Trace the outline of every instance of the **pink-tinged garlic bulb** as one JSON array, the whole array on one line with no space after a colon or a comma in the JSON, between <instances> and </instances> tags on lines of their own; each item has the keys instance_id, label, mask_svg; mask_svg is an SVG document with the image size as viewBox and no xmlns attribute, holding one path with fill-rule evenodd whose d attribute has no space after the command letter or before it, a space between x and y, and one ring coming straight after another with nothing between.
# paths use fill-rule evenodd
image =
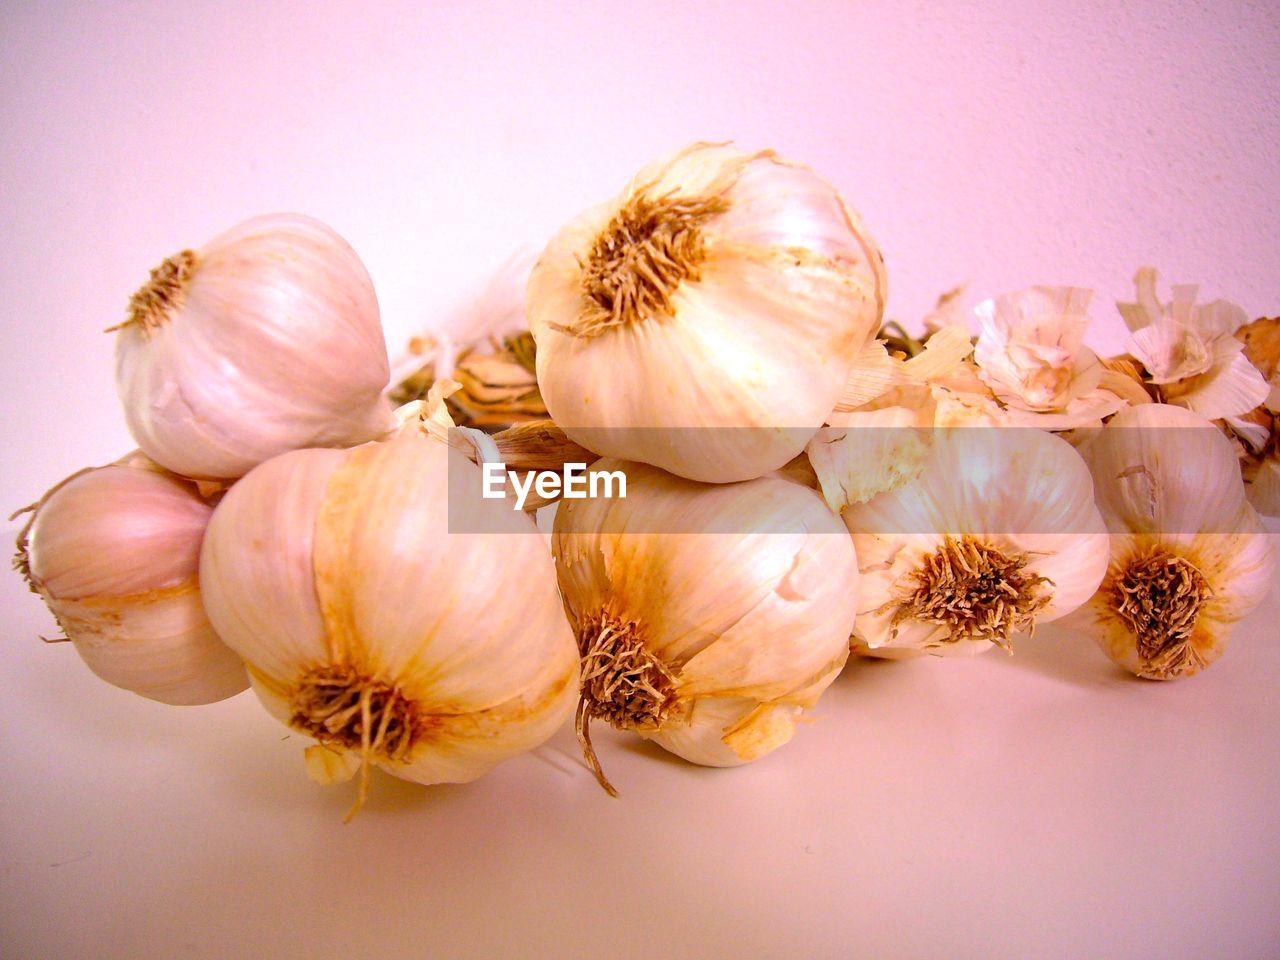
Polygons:
<instances>
[{"instance_id":1,"label":"pink-tinged garlic bulb","mask_svg":"<svg viewBox=\"0 0 1280 960\"><path fill-rule=\"evenodd\" d=\"M1121 411L1086 449L1096 488L1098 505L1111 533L1111 561L1099 590L1074 619L1095 637L1105 653L1120 666L1139 677L1162 680L1194 675L1221 656L1234 624L1256 608L1270 591L1275 568L1274 550L1253 509L1246 501L1236 453L1230 441L1204 418L1184 408L1167 404L1148 404Z\"/></svg>"},{"instance_id":2,"label":"pink-tinged garlic bulb","mask_svg":"<svg viewBox=\"0 0 1280 960\"><path fill-rule=\"evenodd\" d=\"M260 466L232 487L214 514L200 560L206 607L216 628L247 663L255 692L272 715L317 742L305 752L310 774L333 783L361 771L361 801L371 763L400 778L425 783L473 781L501 761L538 746L567 718L576 696L577 656L559 604L550 552L532 520L505 500L481 499L481 469L412 422L390 439L343 451L318 449L289 452Z\"/></svg>"},{"instance_id":3,"label":"pink-tinged garlic bulb","mask_svg":"<svg viewBox=\"0 0 1280 960\"><path fill-rule=\"evenodd\" d=\"M1093 499L1093 487L1087 466L1069 442L1037 429L963 427L917 433L930 444L912 479L841 510L856 549L861 573L860 605L852 643L860 654L894 658L932 654L945 656L975 654L998 646L1011 651L1017 636L1074 611L1094 593L1108 563L1108 538Z\"/></svg>"},{"instance_id":4,"label":"pink-tinged garlic bulb","mask_svg":"<svg viewBox=\"0 0 1280 960\"><path fill-rule=\"evenodd\" d=\"M213 703L247 689L248 679L242 661L217 637L203 609L197 574L200 547L213 507L193 483L163 470L138 454L114 464L79 472L55 487L35 506L33 517L21 536L15 564L46 603L84 661L102 680L162 703L181 705Z\"/></svg>"},{"instance_id":5,"label":"pink-tinged garlic bulb","mask_svg":"<svg viewBox=\"0 0 1280 960\"><path fill-rule=\"evenodd\" d=\"M253 218L220 235L198 251L184 250L163 262L131 300L128 319L117 328L116 381L130 431L144 453L168 469L193 478L235 478L272 456L297 448L350 446L372 439L393 424L383 392L390 375L374 289L361 260L341 237L319 221L291 213Z\"/></svg>"},{"instance_id":6,"label":"pink-tinged garlic bulb","mask_svg":"<svg viewBox=\"0 0 1280 960\"><path fill-rule=\"evenodd\" d=\"M532 271L527 294L528 317L537 346L538 383L551 416L570 438L601 455L653 464L683 477L715 483L756 478L784 465L801 451L840 397L855 357L877 330L888 289L882 257L863 224L831 186L807 168L780 160L770 152L744 153L722 145L696 144L642 170L619 196L578 216L551 241Z\"/></svg>"},{"instance_id":7,"label":"pink-tinged garlic bulb","mask_svg":"<svg viewBox=\"0 0 1280 960\"><path fill-rule=\"evenodd\" d=\"M858 574L852 543L815 490L776 475L722 486L681 479L645 465L603 459L591 467L592 476L626 475L625 497L564 500L557 509L553 542L561 592L583 662L577 729L589 764L610 793L591 746L588 724L595 719L637 734L692 762L712 766L734 766L759 759L791 739L800 720L844 666L857 602Z\"/></svg>"}]
</instances>

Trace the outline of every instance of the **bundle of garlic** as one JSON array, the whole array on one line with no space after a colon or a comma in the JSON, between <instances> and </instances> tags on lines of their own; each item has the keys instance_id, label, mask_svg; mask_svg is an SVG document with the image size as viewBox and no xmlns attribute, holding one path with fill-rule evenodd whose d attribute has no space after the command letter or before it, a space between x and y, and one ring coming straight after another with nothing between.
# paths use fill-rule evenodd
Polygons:
<instances>
[{"instance_id":1,"label":"bundle of garlic","mask_svg":"<svg viewBox=\"0 0 1280 960\"><path fill-rule=\"evenodd\" d=\"M1161 680L1193 675L1221 655L1233 625L1259 605L1272 586L1275 563L1274 553L1253 509L1246 503L1235 453L1229 441L1204 418L1184 408L1166 404L1149 404L1128 408L1117 415L1086 448L1101 511L1111 533L1110 564L1098 592L1073 620L1093 635L1110 659L1139 677Z\"/></svg>"},{"instance_id":2,"label":"bundle of garlic","mask_svg":"<svg viewBox=\"0 0 1280 960\"><path fill-rule=\"evenodd\" d=\"M681 476L715 483L751 479L781 467L799 453L836 404L858 352L874 333L888 292L881 254L859 219L828 184L806 168L779 160L770 152L742 153L722 145L696 144L642 170L617 198L581 214L552 240L533 269L527 293L529 324L537 344L537 378L550 415L571 438L601 455L653 464Z\"/></svg>"},{"instance_id":3,"label":"bundle of garlic","mask_svg":"<svg viewBox=\"0 0 1280 960\"><path fill-rule=\"evenodd\" d=\"M33 506L30 520L20 535L15 565L45 602L70 641L93 672L111 684L167 704L184 705L211 703L230 697L249 686L243 663L215 634L202 606L197 569L200 548L214 500L202 496L196 484L171 474L137 453L108 466L80 471L58 484Z\"/></svg>"},{"instance_id":4,"label":"bundle of garlic","mask_svg":"<svg viewBox=\"0 0 1280 960\"><path fill-rule=\"evenodd\" d=\"M563 602L583 660L577 724L586 757L604 787L613 792L596 761L588 730L593 718L636 733L693 762L713 766L731 766L758 759L791 739L797 722L844 666L857 603L857 566L851 541L815 492L786 478L766 477L722 486L679 479L650 466L602 459L592 472L625 474L626 498L565 501L558 507L552 544Z\"/></svg>"},{"instance_id":5,"label":"bundle of garlic","mask_svg":"<svg viewBox=\"0 0 1280 960\"><path fill-rule=\"evenodd\" d=\"M189 477L222 479L240 477L255 465L285 451L299 448L348 446L369 440L393 426L390 407L382 397L389 371L374 289L362 262L342 238L320 222L292 213L253 218L217 237L199 251L185 250L165 260L131 299L128 319L117 328L116 380L129 428L142 451L164 467Z\"/></svg>"},{"instance_id":6,"label":"bundle of garlic","mask_svg":"<svg viewBox=\"0 0 1280 960\"><path fill-rule=\"evenodd\" d=\"M927 448L918 473L908 481L843 509L842 515L855 545L860 572L860 599L852 643L858 652L881 657L969 654L999 646L1009 650L1015 636L1070 612L1091 597L1106 568L1109 542L1095 505L1089 471L1077 452L1064 440L1036 429L986 429L974 427L923 432Z\"/></svg>"},{"instance_id":7,"label":"bundle of garlic","mask_svg":"<svg viewBox=\"0 0 1280 960\"><path fill-rule=\"evenodd\" d=\"M331 783L362 771L358 806L364 799L370 762L401 778L425 783L470 781L503 760L541 744L566 719L576 695L577 655L558 600L551 557L532 520L503 500L481 499L478 468L412 419L389 439L346 450L311 449L287 453L261 465L232 487L215 511L202 551L200 570L206 608L221 636L245 660L256 694L278 720L319 741L306 752L312 776ZM447 419L438 406L429 413L439 422Z\"/></svg>"},{"instance_id":8,"label":"bundle of garlic","mask_svg":"<svg viewBox=\"0 0 1280 960\"><path fill-rule=\"evenodd\" d=\"M415 341L391 377L371 281L353 250L325 225L298 215L261 216L165 261L134 296L117 341L117 386L141 454L69 478L41 499L19 541L18 565L93 670L112 683L168 703L209 703L251 686L271 714L308 738L307 771L326 783L361 775L354 813L366 797L371 764L418 783L464 782L545 741L573 710L587 765L611 794L589 736L593 720L639 735L692 762L716 767L748 763L785 744L854 651L878 657L980 653L1075 611L1113 660L1141 677L1189 676L1219 656L1229 631L1269 590L1276 562L1248 499L1280 514L1280 326L1223 301L1197 306L1194 287L1175 286L1170 304L1157 300L1154 269L1139 270L1137 303L1119 305L1131 332L1127 356L1101 359L1085 346L1090 291L1038 285L964 308L961 289L943 295L920 338L891 323L875 338L888 290L882 256L863 224L821 177L775 156L698 143L645 168L618 195L565 225L534 264L517 255L470 304ZM550 550L529 514L565 489L530 474L579 464L593 493L559 503ZM517 496L491 495L493 478L512 484Z\"/></svg>"}]
</instances>

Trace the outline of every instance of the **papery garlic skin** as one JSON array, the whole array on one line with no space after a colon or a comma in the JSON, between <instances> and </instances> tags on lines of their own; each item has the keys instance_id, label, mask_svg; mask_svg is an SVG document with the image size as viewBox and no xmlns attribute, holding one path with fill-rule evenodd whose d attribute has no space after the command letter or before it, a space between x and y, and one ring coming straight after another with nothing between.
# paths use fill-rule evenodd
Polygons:
<instances>
[{"instance_id":1,"label":"papery garlic skin","mask_svg":"<svg viewBox=\"0 0 1280 960\"><path fill-rule=\"evenodd\" d=\"M792 738L797 721L840 671L848 655L847 638L857 608L857 566L851 541L815 490L776 475L735 484L712 486L677 478L645 465L604 459L591 469L626 472L627 498L563 501L555 518L553 545L563 603L583 655L583 695L579 720L601 719L644 736L692 762L716 766L736 765L760 758ZM622 663L630 662L654 683L647 696L606 702L593 698L592 689L627 690Z\"/></svg>"},{"instance_id":2,"label":"papery garlic skin","mask_svg":"<svg viewBox=\"0 0 1280 960\"><path fill-rule=\"evenodd\" d=\"M1150 404L1121 411L1086 448L1094 478L1098 505L1111 532L1111 565L1096 595L1072 620L1093 635L1105 653L1122 668L1145 679L1169 679L1192 675L1215 661L1223 652L1233 624L1257 608L1271 588L1275 569L1274 550L1254 511L1245 500L1237 459L1231 444L1212 424L1190 411L1168 404Z\"/></svg>"},{"instance_id":3,"label":"papery garlic skin","mask_svg":"<svg viewBox=\"0 0 1280 960\"><path fill-rule=\"evenodd\" d=\"M1083 288L1036 286L981 303L974 309L982 327L973 355L981 377L1009 411L1007 423L1053 430L1070 429L1101 421L1125 404L1121 398L1101 387L1103 368L1095 353L1084 346L1084 336L1089 323L1088 306L1093 292Z\"/></svg>"},{"instance_id":4,"label":"papery garlic skin","mask_svg":"<svg viewBox=\"0 0 1280 960\"><path fill-rule=\"evenodd\" d=\"M1259 513L1274 517L1280 516L1280 317L1263 317L1237 329L1235 336L1244 343L1244 355L1267 381L1270 393L1261 405L1241 417L1226 417L1226 423L1231 432L1242 439L1239 451L1246 488L1246 498Z\"/></svg>"},{"instance_id":5,"label":"papery garlic skin","mask_svg":"<svg viewBox=\"0 0 1280 960\"><path fill-rule=\"evenodd\" d=\"M217 702L248 688L248 679L242 661L217 637L204 611L197 574L199 550L213 506L198 493L196 486L135 455L113 465L82 471L55 487L37 507L31 524L20 540L19 565L90 669L108 683L170 705L190 705Z\"/></svg>"},{"instance_id":6,"label":"papery garlic skin","mask_svg":"<svg viewBox=\"0 0 1280 960\"><path fill-rule=\"evenodd\" d=\"M1271 517L1280 517L1280 445L1270 451L1266 458L1261 460L1251 472L1246 488L1246 494L1251 505L1261 514Z\"/></svg>"},{"instance_id":7,"label":"papery garlic skin","mask_svg":"<svg viewBox=\"0 0 1280 960\"><path fill-rule=\"evenodd\" d=\"M780 467L800 452L839 398L855 356L876 330L888 290L882 257L865 228L832 187L808 169L779 160L771 152L743 153L723 145L696 144L642 170L618 197L583 213L553 238L533 269L527 293L530 327L537 342L537 378L550 415L571 438L603 456L651 463L681 476L712 482L752 479Z\"/></svg>"},{"instance_id":8,"label":"papery garlic skin","mask_svg":"<svg viewBox=\"0 0 1280 960\"><path fill-rule=\"evenodd\" d=\"M882 491L894 489L918 474L927 458L936 406L931 391L922 386L910 391L896 390L892 399L900 401L891 405L828 415L829 425L818 431L806 446L806 454L825 500L832 511L838 514L847 504L864 502Z\"/></svg>"},{"instance_id":9,"label":"papery garlic skin","mask_svg":"<svg viewBox=\"0 0 1280 960\"><path fill-rule=\"evenodd\" d=\"M762 704L753 697L721 697L699 697L687 702L681 721L667 724L655 732L636 731L642 736L652 740L670 752L692 763L714 767L734 767L759 759L790 740L805 713L805 707L797 703L780 703ZM819 678L823 690L840 671L834 667L831 673ZM817 690L814 698L823 691Z\"/></svg>"},{"instance_id":10,"label":"papery garlic skin","mask_svg":"<svg viewBox=\"0 0 1280 960\"><path fill-rule=\"evenodd\" d=\"M404 779L425 783L471 781L501 761L541 744L564 721L576 698L577 655L557 597L552 559L532 520L503 500L480 499L480 470L442 442L405 428L392 439L347 450L297 450L266 462L235 485L215 512L202 553L201 570L210 618L247 663L255 691L273 716L339 754L352 754Z\"/></svg>"},{"instance_id":11,"label":"papery garlic skin","mask_svg":"<svg viewBox=\"0 0 1280 960\"><path fill-rule=\"evenodd\" d=\"M288 450L314 446L348 446L372 439L391 426L390 407L381 396L390 374L373 286L360 259L346 242L323 223L295 214L276 214L250 219L217 237L198 251L184 251L165 261L131 300L129 319L120 326L116 348L116 382L130 431L145 454L176 473L201 478L236 478L266 459Z\"/></svg>"},{"instance_id":12,"label":"papery garlic skin","mask_svg":"<svg viewBox=\"0 0 1280 960\"><path fill-rule=\"evenodd\" d=\"M535 345L526 321L525 292L536 251L522 248L507 261L461 309L432 317L432 332L411 338L408 354L393 365L391 398L399 405L425 398L432 385L446 379L456 380L462 387L447 398L448 407L457 425L495 431L520 423L547 418L547 412L535 379Z\"/></svg>"},{"instance_id":13,"label":"papery garlic skin","mask_svg":"<svg viewBox=\"0 0 1280 960\"><path fill-rule=\"evenodd\" d=\"M929 454L915 478L866 502L849 505L841 512L856 548L860 571L860 603L852 642L857 652L874 656L969 655L999 646L1008 648L1016 635L1062 616L1084 603L1094 592L1107 566L1108 540L1093 499L1089 471L1077 452L1064 440L1041 430L961 428L934 431ZM970 566L978 577L971 584L960 575Z\"/></svg>"},{"instance_id":14,"label":"papery garlic skin","mask_svg":"<svg viewBox=\"0 0 1280 960\"><path fill-rule=\"evenodd\" d=\"M1234 336L1247 320L1241 307L1223 299L1206 304L1196 304L1196 285L1173 285L1171 302L1160 303L1156 291L1157 273L1153 267L1142 267L1135 276L1137 302L1116 304L1131 332L1127 352L1143 367L1162 401L1190 409L1207 419L1241 417L1266 401L1271 389L1264 378L1244 354L1244 344Z\"/></svg>"}]
</instances>

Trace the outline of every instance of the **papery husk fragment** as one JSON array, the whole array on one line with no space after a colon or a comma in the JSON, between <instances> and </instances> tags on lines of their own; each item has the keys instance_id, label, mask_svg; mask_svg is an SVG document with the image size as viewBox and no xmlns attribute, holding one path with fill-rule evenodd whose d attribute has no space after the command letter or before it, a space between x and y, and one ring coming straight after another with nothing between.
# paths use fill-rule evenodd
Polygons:
<instances>
[{"instance_id":1,"label":"papery husk fragment","mask_svg":"<svg viewBox=\"0 0 1280 960\"><path fill-rule=\"evenodd\" d=\"M927 388L914 386L909 388L897 388L882 397L892 405L877 408L874 403L859 411L831 414L830 425L819 430L806 448L806 453L824 499L832 510L837 513L850 504L866 502L879 493L894 489L918 475L928 455L935 404Z\"/></svg>"},{"instance_id":2,"label":"papery husk fragment","mask_svg":"<svg viewBox=\"0 0 1280 960\"><path fill-rule=\"evenodd\" d=\"M968 332L959 326L947 326L931 335L922 344L919 352L905 359L892 356L883 340L875 340L863 347L855 360L835 410L842 413L856 410L882 397L894 388L924 385L964 375L966 359L972 354L973 346Z\"/></svg>"},{"instance_id":3,"label":"papery husk fragment","mask_svg":"<svg viewBox=\"0 0 1280 960\"><path fill-rule=\"evenodd\" d=\"M1280 317L1263 317L1245 325L1235 332L1235 336L1243 342L1245 355L1268 381L1275 385L1277 372L1280 367Z\"/></svg>"},{"instance_id":4,"label":"papery husk fragment","mask_svg":"<svg viewBox=\"0 0 1280 960\"><path fill-rule=\"evenodd\" d=\"M529 471L547 471L562 472L567 464L591 465L598 456L569 439L555 423L548 419L524 421L492 435L455 423L447 401L461 389L461 384L449 379L440 379L433 383L425 398L408 402L397 409L398 430L419 430L465 455L474 463L497 462L520 474ZM559 498L544 498L531 489L522 508L531 513Z\"/></svg>"},{"instance_id":5,"label":"papery husk fragment","mask_svg":"<svg viewBox=\"0 0 1280 960\"><path fill-rule=\"evenodd\" d=\"M1132 405L1156 401L1144 383L1139 365L1131 358L1123 355L1100 359L1103 371L1099 386L1117 395Z\"/></svg>"},{"instance_id":6,"label":"papery husk fragment","mask_svg":"<svg viewBox=\"0 0 1280 960\"><path fill-rule=\"evenodd\" d=\"M1244 355L1270 384L1271 392L1266 401L1241 417L1228 419L1220 425L1236 443L1249 502L1259 511L1270 516L1280 516L1280 317L1263 317L1243 326L1234 335L1244 343Z\"/></svg>"},{"instance_id":7,"label":"papery husk fragment","mask_svg":"<svg viewBox=\"0 0 1280 960\"><path fill-rule=\"evenodd\" d=\"M534 347L531 335L526 331L500 339L492 338L485 344L464 349L453 362L449 376L459 384L459 389L448 397L447 403L456 425L496 432L517 423L545 419L547 414L532 366L534 362ZM433 385L440 379L433 341L416 339L410 343L411 352L420 350L424 360L422 366L405 377L389 394L393 402L401 404L425 398Z\"/></svg>"}]
</instances>

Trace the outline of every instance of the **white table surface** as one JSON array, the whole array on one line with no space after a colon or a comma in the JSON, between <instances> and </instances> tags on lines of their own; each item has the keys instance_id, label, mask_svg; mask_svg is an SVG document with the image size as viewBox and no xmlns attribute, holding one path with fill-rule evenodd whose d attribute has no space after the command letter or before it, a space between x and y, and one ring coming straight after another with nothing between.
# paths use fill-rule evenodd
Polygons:
<instances>
[{"instance_id":1,"label":"white table surface","mask_svg":"<svg viewBox=\"0 0 1280 960\"><path fill-rule=\"evenodd\" d=\"M1046 957L1275 958L1280 943L1280 651L1277 595L1248 621L1218 665L1188 681L1156 685L1124 677L1080 634L1046 626L1011 659L996 652L973 659L852 663L790 745L755 765L733 770L700 769L598 725L596 745L621 798L607 798L581 764L571 729L471 785L421 788L375 772L365 809L343 826L353 786L316 786L302 771L303 742L261 711L251 692L206 708L166 708L107 686L92 676L69 645L42 645L51 623L39 602L12 576L0 578L5 654L0 660L0 821L4 826L0 924L10 957L638 957Z\"/></svg>"}]
</instances>

